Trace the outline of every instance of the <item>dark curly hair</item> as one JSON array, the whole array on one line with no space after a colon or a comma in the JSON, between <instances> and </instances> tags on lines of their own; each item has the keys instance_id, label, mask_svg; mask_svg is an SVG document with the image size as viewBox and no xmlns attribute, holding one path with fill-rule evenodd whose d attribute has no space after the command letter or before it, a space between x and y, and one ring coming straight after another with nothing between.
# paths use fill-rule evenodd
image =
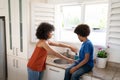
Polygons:
<instances>
[{"instance_id":1,"label":"dark curly hair","mask_svg":"<svg viewBox=\"0 0 120 80\"><path fill-rule=\"evenodd\" d=\"M86 24L81 24L79 25L75 28L74 33L77 33L75 34L79 35L83 37L87 37L90 33L90 29L88 25Z\"/></svg>"},{"instance_id":2,"label":"dark curly hair","mask_svg":"<svg viewBox=\"0 0 120 80\"><path fill-rule=\"evenodd\" d=\"M47 40L48 38L48 33L55 30L54 26L51 24L44 22L42 23L38 26L38 27L36 31L36 37L39 39L43 39Z\"/></svg>"}]
</instances>

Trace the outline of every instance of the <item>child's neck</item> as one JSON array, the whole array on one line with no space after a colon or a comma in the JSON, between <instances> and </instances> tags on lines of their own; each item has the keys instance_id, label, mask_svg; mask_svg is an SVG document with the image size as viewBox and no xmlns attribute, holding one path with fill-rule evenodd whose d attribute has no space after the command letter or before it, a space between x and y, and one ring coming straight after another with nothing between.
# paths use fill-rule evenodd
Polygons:
<instances>
[{"instance_id":1,"label":"child's neck","mask_svg":"<svg viewBox=\"0 0 120 80\"><path fill-rule=\"evenodd\" d=\"M84 39L83 37L83 42L87 41L88 40L86 36Z\"/></svg>"}]
</instances>

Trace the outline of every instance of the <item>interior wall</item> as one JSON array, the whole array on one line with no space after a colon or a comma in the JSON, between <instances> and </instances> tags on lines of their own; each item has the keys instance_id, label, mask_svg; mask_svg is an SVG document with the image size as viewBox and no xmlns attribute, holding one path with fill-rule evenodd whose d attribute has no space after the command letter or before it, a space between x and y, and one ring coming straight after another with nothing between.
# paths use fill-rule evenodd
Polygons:
<instances>
[{"instance_id":1,"label":"interior wall","mask_svg":"<svg viewBox=\"0 0 120 80\"><path fill-rule=\"evenodd\" d=\"M7 1L8 0L0 0L0 16L6 16L7 10L7 3L6 5Z\"/></svg>"},{"instance_id":2,"label":"interior wall","mask_svg":"<svg viewBox=\"0 0 120 80\"><path fill-rule=\"evenodd\" d=\"M46 3L48 1L46 0L31 0L31 2L37 2Z\"/></svg>"},{"instance_id":3,"label":"interior wall","mask_svg":"<svg viewBox=\"0 0 120 80\"><path fill-rule=\"evenodd\" d=\"M87 2L96 2L94 1L98 2L97 1L101 2L105 2L109 0L47 0L48 3L58 4L65 3L74 3Z\"/></svg>"}]
</instances>

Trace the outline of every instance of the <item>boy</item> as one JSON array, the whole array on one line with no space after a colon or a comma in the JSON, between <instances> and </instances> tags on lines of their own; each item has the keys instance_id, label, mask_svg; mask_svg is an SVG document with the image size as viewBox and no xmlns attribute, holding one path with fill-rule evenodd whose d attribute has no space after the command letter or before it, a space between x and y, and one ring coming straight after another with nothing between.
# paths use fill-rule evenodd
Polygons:
<instances>
[{"instance_id":1,"label":"boy","mask_svg":"<svg viewBox=\"0 0 120 80\"><path fill-rule=\"evenodd\" d=\"M79 59L74 62L71 66L66 69L65 74L64 80L79 80L80 76L83 75L83 74L88 72L91 71L94 66L93 57L93 52L94 50L93 45L89 39L86 37L90 34L90 30L88 25L84 24L81 24L79 25L75 28L74 33L76 33L78 37L78 39L82 42L83 42L81 46L81 48L79 52Z\"/></svg>"}]
</instances>

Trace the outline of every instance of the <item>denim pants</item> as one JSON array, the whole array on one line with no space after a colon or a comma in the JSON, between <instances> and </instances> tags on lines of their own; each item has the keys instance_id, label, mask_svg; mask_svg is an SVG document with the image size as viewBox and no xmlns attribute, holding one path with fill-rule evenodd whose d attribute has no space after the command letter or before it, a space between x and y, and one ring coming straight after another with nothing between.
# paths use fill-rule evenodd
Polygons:
<instances>
[{"instance_id":1,"label":"denim pants","mask_svg":"<svg viewBox=\"0 0 120 80\"><path fill-rule=\"evenodd\" d=\"M65 70L65 75L64 80L79 80L81 78L79 77L83 75L83 74L88 72L92 70L92 67L88 66L90 65L85 65L81 67L73 73L71 75L70 73L70 69L78 64L73 63L72 65Z\"/></svg>"},{"instance_id":2,"label":"denim pants","mask_svg":"<svg viewBox=\"0 0 120 80\"><path fill-rule=\"evenodd\" d=\"M43 72L34 71L29 68L27 69L28 71L28 80L42 80Z\"/></svg>"}]
</instances>

